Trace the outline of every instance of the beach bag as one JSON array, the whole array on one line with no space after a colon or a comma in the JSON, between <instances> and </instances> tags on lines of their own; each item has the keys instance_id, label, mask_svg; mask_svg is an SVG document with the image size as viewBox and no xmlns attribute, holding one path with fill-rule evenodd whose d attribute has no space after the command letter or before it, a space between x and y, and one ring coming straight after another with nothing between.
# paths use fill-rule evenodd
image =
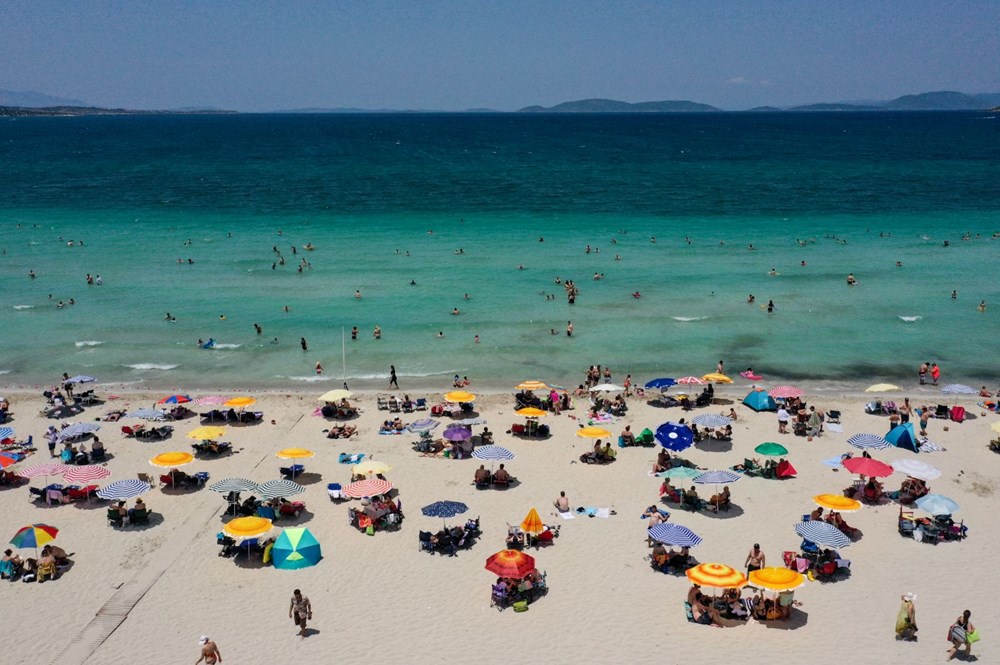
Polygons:
<instances>
[{"instance_id":1,"label":"beach bag","mask_svg":"<svg viewBox=\"0 0 1000 665\"><path fill-rule=\"evenodd\" d=\"M370 523L365 530L366 535L373 536L375 532L374 526Z\"/></svg>"},{"instance_id":2,"label":"beach bag","mask_svg":"<svg viewBox=\"0 0 1000 665\"><path fill-rule=\"evenodd\" d=\"M524 612L528 611L529 607L528 608L528 603L525 599L512 604L513 611L517 613Z\"/></svg>"},{"instance_id":3,"label":"beach bag","mask_svg":"<svg viewBox=\"0 0 1000 665\"><path fill-rule=\"evenodd\" d=\"M949 630L947 641L968 642L968 636L964 628L954 623Z\"/></svg>"},{"instance_id":4,"label":"beach bag","mask_svg":"<svg viewBox=\"0 0 1000 665\"><path fill-rule=\"evenodd\" d=\"M968 644L972 644L978 642L981 638L977 628L976 630L967 633L966 640Z\"/></svg>"}]
</instances>

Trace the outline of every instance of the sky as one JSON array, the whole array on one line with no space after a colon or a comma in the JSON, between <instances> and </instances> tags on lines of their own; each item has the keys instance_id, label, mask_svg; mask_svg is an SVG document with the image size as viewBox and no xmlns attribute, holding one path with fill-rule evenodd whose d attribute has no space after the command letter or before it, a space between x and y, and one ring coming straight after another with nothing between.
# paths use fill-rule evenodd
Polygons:
<instances>
[{"instance_id":1,"label":"sky","mask_svg":"<svg viewBox=\"0 0 1000 665\"><path fill-rule=\"evenodd\" d=\"M6 0L0 6L0 89L35 91L104 106L148 109L211 106L249 112L324 106L458 111L475 107L509 111L533 104L550 106L563 101L599 97L628 101L691 100L735 110L758 106L883 99L927 91L1000 92L1000 0L795 0L685 1L503 0L211 1Z\"/></svg>"}]
</instances>

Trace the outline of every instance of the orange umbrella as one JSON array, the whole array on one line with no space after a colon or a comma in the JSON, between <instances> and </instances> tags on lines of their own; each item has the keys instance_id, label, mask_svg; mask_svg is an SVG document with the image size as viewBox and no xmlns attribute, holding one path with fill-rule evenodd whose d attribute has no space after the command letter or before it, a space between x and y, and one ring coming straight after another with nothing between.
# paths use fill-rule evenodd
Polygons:
<instances>
[{"instance_id":1,"label":"orange umbrella","mask_svg":"<svg viewBox=\"0 0 1000 665\"><path fill-rule=\"evenodd\" d=\"M175 467L184 465L194 461L194 456L186 452L164 452L150 459L150 464L159 467Z\"/></svg>"},{"instance_id":2,"label":"orange umbrella","mask_svg":"<svg viewBox=\"0 0 1000 665\"><path fill-rule=\"evenodd\" d=\"M534 535L541 533L544 529L544 525L536 509L532 508L520 525L521 530L526 533Z\"/></svg>"},{"instance_id":3,"label":"orange umbrella","mask_svg":"<svg viewBox=\"0 0 1000 665\"><path fill-rule=\"evenodd\" d=\"M779 591L792 590L802 585L805 579L803 575L787 568L779 567L768 567L761 569L752 571L749 575L749 583L756 587Z\"/></svg>"},{"instance_id":4,"label":"orange umbrella","mask_svg":"<svg viewBox=\"0 0 1000 665\"><path fill-rule=\"evenodd\" d=\"M314 457L315 453L309 450L301 448L287 448L275 453L276 457L282 459L304 459Z\"/></svg>"},{"instance_id":5,"label":"orange umbrella","mask_svg":"<svg viewBox=\"0 0 1000 665\"><path fill-rule=\"evenodd\" d=\"M525 407L515 411L516 414L527 417L539 417L547 415L546 411L532 407Z\"/></svg>"},{"instance_id":6,"label":"orange umbrella","mask_svg":"<svg viewBox=\"0 0 1000 665\"><path fill-rule=\"evenodd\" d=\"M535 570L535 561L533 557L517 550L508 549L496 553L488 558L484 568L500 577L518 579L522 579L530 573Z\"/></svg>"},{"instance_id":7,"label":"orange umbrella","mask_svg":"<svg viewBox=\"0 0 1000 665\"><path fill-rule=\"evenodd\" d=\"M235 407L243 407L250 406L256 403L256 398L245 396L238 396L230 399L223 403L223 406L234 408Z\"/></svg>"},{"instance_id":8,"label":"orange umbrella","mask_svg":"<svg viewBox=\"0 0 1000 665\"><path fill-rule=\"evenodd\" d=\"M532 391L537 390L543 390L548 389L548 385L540 381L536 380L527 380L517 385L515 389L522 390L528 390Z\"/></svg>"},{"instance_id":9,"label":"orange umbrella","mask_svg":"<svg viewBox=\"0 0 1000 665\"><path fill-rule=\"evenodd\" d=\"M831 510L842 512L854 512L861 509L861 503L854 499L837 494L821 494L813 497L813 501L819 506Z\"/></svg>"},{"instance_id":10,"label":"orange umbrella","mask_svg":"<svg viewBox=\"0 0 1000 665\"><path fill-rule=\"evenodd\" d=\"M576 431L576 436L583 438L589 438L594 439L610 437L612 432L601 427L591 426L581 428Z\"/></svg>"},{"instance_id":11,"label":"orange umbrella","mask_svg":"<svg viewBox=\"0 0 1000 665\"><path fill-rule=\"evenodd\" d=\"M747 584L747 579L741 572L727 565L714 563L704 563L687 570L686 575L693 584L718 588L741 588Z\"/></svg>"}]
</instances>

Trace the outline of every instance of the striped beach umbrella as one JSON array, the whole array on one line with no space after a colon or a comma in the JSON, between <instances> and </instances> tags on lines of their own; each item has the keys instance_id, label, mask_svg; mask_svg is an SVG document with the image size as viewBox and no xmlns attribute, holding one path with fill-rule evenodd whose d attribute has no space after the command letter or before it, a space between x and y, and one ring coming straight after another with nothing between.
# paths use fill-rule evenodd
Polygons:
<instances>
[{"instance_id":1,"label":"striped beach umbrella","mask_svg":"<svg viewBox=\"0 0 1000 665\"><path fill-rule=\"evenodd\" d=\"M700 426L707 427L723 427L732 423L729 417L719 414L710 414L702 414L693 418L692 422Z\"/></svg>"},{"instance_id":2,"label":"striped beach umbrella","mask_svg":"<svg viewBox=\"0 0 1000 665\"><path fill-rule=\"evenodd\" d=\"M861 433L848 438L847 443L859 449L880 449L890 447L892 444L881 436L865 433Z\"/></svg>"},{"instance_id":3,"label":"striped beach umbrella","mask_svg":"<svg viewBox=\"0 0 1000 665\"><path fill-rule=\"evenodd\" d=\"M253 481L243 478L227 478L210 485L209 489L218 493L227 494L231 492L252 492L257 493L259 490L258 485Z\"/></svg>"},{"instance_id":4,"label":"striped beach umbrella","mask_svg":"<svg viewBox=\"0 0 1000 665\"><path fill-rule=\"evenodd\" d=\"M161 420L165 419L166 415L165 411L146 407L143 407L126 413L127 417L144 419L147 420Z\"/></svg>"},{"instance_id":5,"label":"striped beach umbrella","mask_svg":"<svg viewBox=\"0 0 1000 665\"><path fill-rule=\"evenodd\" d=\"M21 548L35 548L37 553L37 548L55 539L59 531L58 528L48 525L39 523L23 527L16 532L10 543L16 547Z\"/></svg>"},{"instance_id":6,"label":"striped beach umbrella","mask_svg":"<svg viewBox=\"0 0 1000 665\"><path fill-rule=\"evenodd\" d=\"M848 547L851 543L850 539L834 525L825 522L817 521L808 521L795 523L795 532L804 539L821 546L826 546L836 548Z\"/></svg>"},{"instance_id":7,"label":"striped beach umbrella","mask_svg":"<svg viewBox=\"0 0 1000 665\"><path fill-rule=\"evenodd\" d=\"M422 419L419 419L406 426L406 430L412 433L428 432L436 428L440 424L439 421L429 418Z\"/></svg>"},{"instance_id":8,"label":"striped beach umbrella","mask_svg":"<svg viewBox=\"0 0 1000 665\"><path fill-rule=\"evenodd\" d=\"M258 493L260 498L268 500L276 498L283 498L296 495L306 491L302 485L286 479L278 479L264 482L258 485Z\"/></svg>"},{"instance_id":9,"label":"striped beach umbrella","mask_svg":"<svg viewBox=\"0 0 1000 665\"><path fill-rule=\"evenodd\" d=\"M460 425L469 427L473 426L484 425L488 422L485 418L477 417L472 417L455 421L454 422L455 425Z\"/></svg>"},{"instance_id":10,"label":"striped beach umbrella","mask_svg":"<svg viewBox=\"0 0 1000 665\"><path fill-rule=\"evenodd\" d=\"M72 424L62 429L59 433L60 439L64 441L67 440L72 439L100 430L100 425L94 423L83 422Z\"/></svg>"},{"instance_id":11,"label":"striped beach umbrella","mask_svg":"<svg viewBox=\"0 0 1000 665\"><path fill-rule=\"evenodd\" d=\"M389 481L375 478L352 482L343 488L342 493L349 497L356 498L375 496L389 492L393 487Z\"/></svg>"},{"instance_id":12,"label":"striped beach umbrella","mask_svg":"<svg viewBox=\"0 0 1000 665\"><path fill-rule=\"evenodd\" d=\"M461 502L444 500L446 501L438 501L423 507L421 511L423 515L431 517L441 517L442 519L454 517L460 514L467 512L468 506Z\"/></svg>"},{"instance_id":13,"label":"striped beach umbrella","mask_svg":"<svg viewBox=\"0 0 1000 665\"><path fill-rule=\"evenodd\" d=\"M693 482L700 484L723 484L736 482L744 476L734 472L723 470L716 470L703 473L694 478Z\"/></svg>"},{"instance_id":14,"label":"striped beach umbrella","mask_svg":"<svg viewBox=\"0 0 1000 665\"><path fill-rule=\"evenodd\" d=\"M725 564L709 563L703 563L688 569L685 573L689 580L694 584L716 588L741 588L747 584L747 580L743 573Z\"/></svg>"},{"instance_id":15,"label":"striped beach umbrella","mask_svg":"<svg viewBox=\"0 0 1000 665\"><path fill-rule=\"evenodd\" d=\"M15 431L13 428L7 427L0 427L0 440L3 440L14 437Z\"/></svg>"},{"instance_id":16,"label":"striped beach umbrella","mask_svg":"<svg viewBox=\"0 0 1000 665\"><path fill-rule=\"evenodd\" d=\"M491 461L504 460L511 460L515 459L515 454L509 450L503 447L495 445L486 445L475 449L471 455L478 459Z\"/></svg>"},{"instance_id":17,"label":"striped beach umbrella","mask_svg":"<svg viewBox=\"0 0 1000 665\"><path fill-rule=\"evenodd\" d=\"M702 475L703 471L694 468L683 466L678 466L656 474L656 476L669 479L690 479Z\"/></svg>"},{"instance_id":18,"label":"striped beach umbrella","mask_svg":"<svg viewBox=\"0 0 1000 665\"><path fill-rule=\"evenodd\" d=\"M676 384L683 385L703 385L707 382L698 377L692 376L686 376L688 377L683 377L676 380Z\"/></svg>"},{"instance_id":19,"label":"striped beach umbrella","mask_svg":"<svg viewBox=\"0 0 1000 665\"><path fill-rule=\"evenodd\" d=\"M51 462L31 466L21 470L17 473L20 477L27 478L32 478L44 476L59 475L73 467L57 462Z\"/></svg>"},{"instance_id":20,"label":"striped beach umbrella","mask_svg":"<svg viewBox=\"0 0 1000 665\"><path fill-rule=\"evenodd\" d=\"M702 538L686 527L675 523L661 523L648 528L648 534L650 538L667 545L683 547L692 547L696 546L702 542Z\"/></svg>"},{"instance_id":21,"label":"striped beach umbrella","mask_svg":"<svg viewBox=\"0 0 1000 665\"><path fill-rule=\"evenodd\" d=\"M161 398L157 403L160 404L182 404L187 403L192 401L190 396L181 394L176 394Z\"/></svg>"},{"instance_id":22,"label":"striped beach umbrella","mask_svg":"<svg viewBox=\"0 0 1000 665\"><path fill-rule=\"evenodd\" d=\"M63 474L63 478L68 482L89 483L93 481L102 480L110 476L111 472L108 468L100 465L86 465L82 466L71 467Z\"/></svg>"},{"instance_id":23,"label":"striped beach umbrella","mask_svg":"<svg viewBox=\"0 0 1000 665\"><path fill-rule=\"evenodd\" d=\"M100 489L96 493L99 498L110 500L125 500L142 495L150 490L151 486L147 482L136 479L122 479L124 480L115 481Z\"/></svg>"},{"instance_id":24,"label":"striped beach umbrella","mask_svg":"<svg viewBox=\"0 0 1000 665\"><path fill-rule=\"evenodd\" d=\"M950 384L941 388L941 392L945 394L969 394L974 395L978 393L977 390L967 385L961 384Z\"/></svg>"},{"instance_id":25,"label":"striped beach umbrella","mask_svg":"<svg viewBox=\"0 0 1000 665\"><path fill-rule=\"evenodd\" d=\"M221 395L209 395L196 398L191 402L196 405L219 405L225 403L228 398Z\"/></svg>"},{"instance_id":26,"label":"striped beach umbrella","mask_svg":"<svg viewBox=\"0 0 1000 665\"><path fill-rule=\"evenodd\" d=\"M785 399L802 397L805 394L803 390L794 386L788 385L778 385L768 391L768 392L772 397Z\"/></svg>"},{"instance_id":27,"label":"striped beach umbrella","mask_svg":"<svg viewBox=\"0 0 1000 665\"><path fill-rule=\"evenodd\" d=\"M544 390L548 389L548 385L540 381L536 380L528 380L518 384L515 388L518 390L527 390L531 391L540 390Z\"/></svg>"}]
</instances>

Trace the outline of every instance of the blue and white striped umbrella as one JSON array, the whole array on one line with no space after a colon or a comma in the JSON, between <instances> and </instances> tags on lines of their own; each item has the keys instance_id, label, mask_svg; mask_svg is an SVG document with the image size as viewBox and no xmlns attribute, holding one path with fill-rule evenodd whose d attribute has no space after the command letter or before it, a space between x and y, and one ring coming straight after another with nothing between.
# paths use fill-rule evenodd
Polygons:
<instances>
[{"instance_id":1,"label":"blue and white striped umbrella","mask_svg":"<svg viewBox=\"0 0 1000 665\"><path fill-rule=\"evenodd\" d=\"M440 424L439 421L429 418L425 418L414 421L405 428L412 433L418 433L430 431L436 428Z\"/></svg>"},{"instance_id":2,"label":"blue and white striped umbrella","mask_svg":"<svg viewBox=\"0 0 1000 665\"><path fill-rule=\"evenodd\" d=\"M707 427L723 427L730 424L731 420L729 417L718 414L713 414L709 413L700 415L693 418L692 422L700 426Z\"/></svg>"},{"instance_id":3,"label":"blue and white striped umbrella","mask_svg":"<svg viewBox=\"0 0 1000 665\"><path fill-rule=\"evenodd\" d=\"M883 449L891 446L892 444L881 436L865 433L853 435L846 442L859 449Z\"/></svg>"},{"instance_id":4,"label":"blue and white striped umbrella","mask_svg":"<svg viewBox=\"0 0 1000 665\"><path fill-rule=\"evenodd\" d=\"M15 433L14 429L9 427L0 427L0 440L9 438L13 438Z\"/></svg>"},{"instance_id":5,"label":"blue and white striped umbrella","mask_svg":"<svg viewBox=\"0 0 1000 665\"><path fill-rule=\"evenodd\" d=\"M283 498L295 495L304 492L305 488L297 483L286 479L280 479L267 481L258 485L259 497L263 499Z\"/></svg>"},{"instance_id":6,"label":"blue and white striped umbrella","mask_svg":"<svg viewBox=\"0 0 1000 665\"><path fill-rule=\"evenodd\" d=\"M941 392L947 394L978 394L977 390L967 385L961 384L951 384L941 388Z\"/></svg>"},{"instance_id":7,"label":"blue and white striped umbrella","mask_svg":"<svg viewBox=\"0 0 1000 665\"><path fill-rule=\"evenodd\" d=\"M655 438L663 447L675 452L680 452L694 444L693 433L689 428L684 425L672 422L666 422L658 427L655 434Z\"/></svg>"},{"instance_id":8,"label":"blue and white striped umbrella","mask_svg":"<svg viewBox=\"0 0 1000 665\"><path fill-rule=\"evenodd\" d=\"M94 423L83 422L70 425L59 432L60 440L66 440L75 438L85 434L97 431L100 429L100 425Z\"/></svg>"},{"instance_id":9,"label":"blue and white striped umbrella","mask_svg":"<svg viewBox=\"0 0 1000 665\"><path fill-rule=\"evenodd\" d=\"M692 547L696 546L702 542L702 538L686 527L678 524L670 523L660 523L648 529L648 535L653 539L667 545L672 545L683 547Z\"/></svg>"},{"instance_id":10,"label":"blue and white striped umbrella","mask_svg":"<svg viewBox=\"0 0 1000 665\"><path fill-rule=\"evenodd\" d=\"M704 473L694 478L693 482L700 484L723 484L735 482L743 477L739 474L731 471L721 470L717 470Z\"/></svg>"},{"instance_id":11,"label":"blue and white striped umbrella","mask_svg":"<svg viewBox=\"0 0 1000 665\"><path fill-rule=\"evenodd\" d=\"M147 482L136 479L126 479L113 482L102 488L96 491L96 495L100 498L108 500L126 500L143 494L149 491L151 487Z\"/></svg>"},{"instance_id":12,"label":"blue and white striped umbrella","mask_svg":"<svg viewBox=\"0 0 1000 665\"><path fill-rule=\"evenodd\" d=\"M503 447L495 445L486 445L475 449L471 456L484 460L511 460L515 459L514 453Z\"/></svg>"},{"instance_id":13,"label":"blue and white striped umbrella","mask_svg":"<svg viewBox=\"0 0 1000 665\"><path fill-rule=\"evenodd\" d=\"M464 513L468 510L468 506L464 503L452 501L438 501L422 508L421 511L423 515L433 517L450 518L460 514Z\"/></svg>"},{"instance_id":14,"label":"blue and white striped umbrella","mask_svg":"<svg viewBox=\"0 0 1000 665\"><path fill-rule=\"evenodd\" d=\"M850 540L846 535L833 525L825 522L817 521L809 521L805 522L800 522L795 524L795 531L801 537L818 545L839 548L845 547L851 544Z\"/></svg>"},{"instance_id":15,"label":"blue and white striped umbrella","mask_svg":"<svg viewBox=\"0 0 1000 665\"><path fill-rule=\"evenodd\" d=\"M243 478L228 478L210 485L209 489L216 492L227 494L230 492L258 492L258 485L253 481Z\"/></svg>"},{"instance_id":16,"label":"blue and white striped umbrella","mask_svg":"<svg viewBox=\"0 0 1000 665\"><path fill-rule=\"evenodd\" d=\"M144 407L126 413L127 417L139 418L149 420L163 420L166 416L165 412L161 410Z\"/></svg>"}]
</instances>

